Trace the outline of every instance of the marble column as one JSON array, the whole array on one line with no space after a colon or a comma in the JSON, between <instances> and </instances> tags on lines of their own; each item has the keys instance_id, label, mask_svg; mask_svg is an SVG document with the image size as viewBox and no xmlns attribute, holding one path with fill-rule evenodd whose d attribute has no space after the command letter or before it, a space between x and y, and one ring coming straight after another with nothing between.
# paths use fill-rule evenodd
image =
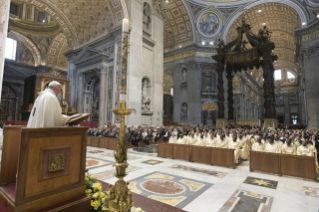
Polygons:
<instances>
[{"instance_id":1,"label":"marble column","mask_svg":"<svg viewBox=\"0 0 319 212\"><path fill-rule=\"evenodd\" d=\"M252 104L251 93L251 89L249 86L247 90L248 90L248 111L247 111L248 113L247 118L248 116L248 120L252 120Z\"/></svg>"},{"instance_id":2,"label":"marble column","mask_svg":"<svg viewBox=\"0 0 319 212\"><path fill-rule=\"evenodd\" d=\"M139 0L131 1L130 9L131 13L131 17L135 17L130 19L131 28L130 37L130 43L128 67L127 76L127 108L135 109L136 111L129 116L127 116L127 125L141 125L141 107L142 91L141 93L142 87L142 79L141 66L143 63L143 1Z\"/></svg>"},{"instance_id":3,"label":"marble column","mask_svg":"<svg viewBox=\"0 0 319 212\"><path fill-rule=\"evenodd\" d=\"M106 94L107 82L107 69L106 65L103 65L100 69L101 74L100 75L100 87L99 112L99 127L103 127L106 122L105 116L106 112L106 102L107 98Z\"/></svg>"},{"instance_id":4,"label":"marble column","mask_svg":"<svg viewBox=\"0 0 319 212\"><path fill-rule=\"evenodd\" d=\"M70 81L69 88L69 103L68 103L70 107L74 107L77 105L75 105L76 87L76 67L74 63L74 61L73 59L68 61L68 75L67 77Z\"/></svg>"},{"instance_id":5,"label":"marble column","mask_svg":"<svg viewBox=\"0 0 319 212\"><path fill-rule=\"evenodd\" d=\"M153 105L153 113L152 124L158 126L163 124L163 83L164 55L164 26L163 17L161 14L155 13L153 16L153 40L156 42L154 47L153 72L153 99L152 97Z\"/></svg>"},{"instance_id":6,"label":"marble column","mask_svg":"<svg viewBox=\"0 0 319 212\"><path fill-rule=\"evenodd\" d=\"M84 74L80 74L82 73L78 74L78 96L77 107L77 111L78 113L82 113L84 112L83 110L84 106L83 108L84 101L83 99L84 93L83 93L84 91Z\"/></svg>"},{"instance_id":7,"label":"marble column","mask_svg":"<svg viewBox=\"0 0 319 212\"><path fill-rule=\"evenodd\" d=\"M290 114L289 99L289 94L285 94L286 95L283 95L284 111L284 124L289 125L287 124L291 124L290 121Z\"/></svg>"},{"instance_id":8,"label":"marble column","mask_svg":"<svg viewBox=\"0 0 319 212\"><path fill-rule=\"evenodd\" d=\"M227 77L228 83L227 81L228 86L228 90L227 91L228 95L227 99L228 105L228 119L233 120L234 118L234 109L233 92L233 75L232 70L227 70Z\"/></svg>"},{"instance_id":9,"label":"marble column","mask_svg":"<svg viewBox=\"0 0 319 212\"><path fill-rule=\"evenodd\" d=\"M6 41L8 28L9 14L10 0L0 0L0 86L0 100L1 98L2 88L3 78L4 68L5 56L4 52L5 53Z\"/></svg>"},{"instance_id":10,"label":"marble column","mask_svg":"<svg viewBox=\"0 0 319 212\"><path fill-rule=\"evenodd\" d=\"M224 68L224 64L220 59L218 62L217 60L217 64L218 82L218 118L220 119L225 118L224 109L225 111L224 103L225 99L224 94L224 85L223 76Z\"/></svg>"},{"instance_id":11,"label":"marble column","mask_svg":"<svg viewBox=\"0 0 319 212\"><path fill-rule=\"evenodd\" d=\"M34 22L35 20L35 6L32 6L31 13L31 21Z\"/></svg>"},{"instance_id":12,"label":"marble column","mask_svg":"<svg viewBox=\"0 0 319 212\"><path fill-rule=\"evenodd\" d=\"M22 19L26 19L26 3L23 3L22 6Z\"/></svg>"},{"instance_id":13,"label":"marble column","mask_svg":"<svg viewBox=\"0 0 319 212\"><path fill-rule=\"evenodd\" d=\"M254 115L255 113L254 119L259 119L258 108L257 110L258 106L257 95L258 95L255 91L254 99L255 97L254 102L255 100L254 111Z\"/></svg>"},{"instance_id":14,"label":"marble column","mask_svg":"<svg viewBox=\"0 0 319 212\"><path fill-rule=\"evenodd\" d=\"M245 88L245 82L242 78L240 81L240 89L241 93L240 98L240 119L242 120L246 119L245 115L246 111L246 103Z\"/></svg>"}]
</instances>

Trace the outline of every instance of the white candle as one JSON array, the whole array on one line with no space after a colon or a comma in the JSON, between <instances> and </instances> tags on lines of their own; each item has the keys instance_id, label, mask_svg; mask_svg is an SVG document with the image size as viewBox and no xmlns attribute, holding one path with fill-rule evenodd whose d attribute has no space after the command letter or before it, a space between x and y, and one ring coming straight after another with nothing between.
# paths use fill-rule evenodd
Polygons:
<instances>
[{"instance_id":1,"label":"white candle","mask_svg":"<svg viewBox=\"0 0 319 212\"><path fill-rule=\"evenodd\" d=\"M123 26L122 30L124 33L128 33L129 31L129 20L125 18L123 20Z\"/></svg>"}]
</instances>

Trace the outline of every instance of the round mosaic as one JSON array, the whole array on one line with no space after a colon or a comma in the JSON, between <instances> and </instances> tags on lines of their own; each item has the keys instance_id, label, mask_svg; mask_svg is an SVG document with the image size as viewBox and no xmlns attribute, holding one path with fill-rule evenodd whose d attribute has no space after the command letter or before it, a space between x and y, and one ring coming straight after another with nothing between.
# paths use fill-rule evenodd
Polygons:
<instances>
[{"instance_id":1,"label":"round mosaic","mask_svg":"<svg viewBox=\"0 0 319 212\"><path fill-rule=\"evenodd\" d=\"M179 194L183 192L184 192L185 188L180 184L175 182L164 180L150 180L143 182L141 185L144 189L154 193L163 194L169 194L167 195L174 194Z\"/></svg>"},{"instance_id":2,"label":"round mosaic","mask_svg":"<svg viewBox=\"0 0 319 212\"><path fill-rule=\"evenodd\" d=\"M197 23L197 27L199 32L206 37L214 37L220 31L222 23L221 22L219 17L217 13L210 11L208 12L206 12L200 15L198 20Z\"/></svg>"}]
</instances>

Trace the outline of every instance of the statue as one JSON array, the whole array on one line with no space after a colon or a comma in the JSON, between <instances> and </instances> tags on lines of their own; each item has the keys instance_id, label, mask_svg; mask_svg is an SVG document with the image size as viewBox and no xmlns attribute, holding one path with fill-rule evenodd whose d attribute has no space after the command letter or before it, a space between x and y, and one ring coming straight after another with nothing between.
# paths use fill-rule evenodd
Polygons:
<instances>
[{"instance_id":1,"label":"statue","mask_svg":"<svg viewBox=\"0 0 319 212\"><path fill-rule=\"evenodd\" d=\"M144 2L143 15L143 31L148 32L149 32L149 30L151 22L151 9L149 4L145 3Z\"/></svg>"},{"instance_id":2,"label":"statue","mask_svg":"<svg viewBox=\"0 0 319 212\"><path fill-rule=\"evenodd\" d=\"M187 117L187 103L183 103L182 106L181 113L181 117Z\"/></svg>"},{"instance_id":3,"label":"statue","mask_svg":"<svg viewBox=\"0 0 319 212\"><path fill-rule=\"evenodd\" d=\"M271 33L273 33L268 30L267 26L264 26L262 30L261 28L259 31L259 35L262 41L262 43L267 43L269 42L271 37L270 34Z\"/></svg>"},{"instance_id":4,"label":"statue","mask_svg":"<svg viewBox=\"0 0 319 212\"><path fill-rule=\"evenodd\" d=\"M148 95L148 79L143 79L142 86L142 111L150 111L150 105L151 101Z\"/></svg>"},{"instance_id":5,"label":"statue","mask_svg":"<svg viewBox=\"0 0 319 212\"><path fill-rule=\"evenodd\" d=\"M218 39L217 46L217 51L218 53L222 53L222 49L223 49L225 45L224 40Z\"/></svg>"},{"instance_id":6,"label":"statue","mask_svg":"<svg viewBox=\"0 0 319 212\"><path fill-rule=\"evenodd\" d=\"M182 76L181 83L187 83L187 70L186 69L182 69Z\"/></svg>"}]
</instances>

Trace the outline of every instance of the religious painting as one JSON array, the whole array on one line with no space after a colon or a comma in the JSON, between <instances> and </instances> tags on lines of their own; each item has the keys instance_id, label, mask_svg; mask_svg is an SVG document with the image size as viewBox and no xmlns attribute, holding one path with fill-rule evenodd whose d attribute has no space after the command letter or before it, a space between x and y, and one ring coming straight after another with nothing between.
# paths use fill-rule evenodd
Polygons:
<instances>
[{"instance_id":1,"label":"religious painting","mask_svg":"<svg viewBox=\"0 0 319 212\"><path fill-rule=\"evenodd\" d=\"M45 36L31 35L26 36L33 41L40 51L42 55L46 55L47 51L49 48L50 44L52 40L52 37L50 36Z\"/></svg>"},{"instance_id":2,"label":"religious painting","mask_svg":"<svg viewBox=\"0 0 319 212\"><path fill-rule=\"evenodd\" d=\"M33 56L31 52L24 44L20 43L20 44L18 48L18 61L21 63L32 65L35 65L35 61Z\"/></svg>"},{"instance_id":3,"label":"religious painting","mask_svg":"<svg viewBox=\"0 0 319 212\"><path fill-rule=\"evenodd\" d=\"M100 94L100 82L98 81L97 83L96 81L93 87L93 95L92 108L91 112L92 110L92 119L93 121L97 121L98 120L99 112L99 106L100 98L99 100Z\"/></svg>"},{"instance_id":4,"label":"religious painting","mask_svg":"<svg viewBox=\"0 0 319 212\"><path fill-rule=\"evenodd\" d=\"M201 15L198 21L197 26L198 29L201 34L208 37L212 37L216 35L218 32L221 26L220 19L218 15L216 13L212 12L208 12Z\"/></svg>"}]
</instances>

